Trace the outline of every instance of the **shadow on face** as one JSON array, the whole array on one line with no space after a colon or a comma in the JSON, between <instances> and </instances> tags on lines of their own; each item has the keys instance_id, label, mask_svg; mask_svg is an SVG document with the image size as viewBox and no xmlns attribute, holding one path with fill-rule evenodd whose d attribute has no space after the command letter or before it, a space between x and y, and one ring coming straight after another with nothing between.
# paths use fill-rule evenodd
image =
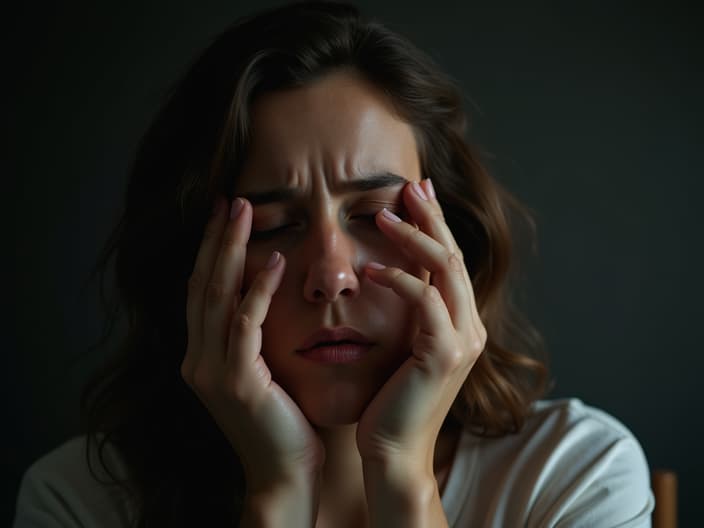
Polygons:
<instances>
[{"instance_id":1,"label":"shadow on face","mask_svg":"<svg viewBox=\"0 0 704 528\"><path fill-rule=\"evenodd\" d=\"M292 396L312 423L321 426L355 422L376 392L409 354L410 343L416 331L415 311L391 290L376 285L363 275L363 265L372 260L396 266L427 281L427 272L388 240L375 225L374 215L384 207L407 219L400 194L406 181L421 181L418 153L412 127L395 115L391 103L376 87L352 71L337 71L302 88L265 94L253 103L252 141L246 162L236 184L235 193L251 201L254 213L242 287L246 291L274 249L280 251L287 261L283 279L271 302L263 328L262 352L275 380ZM361 359L346 363L318 363L303 357L297 352L304 340L316 329L348 326L362 333L374 344Z\"/></svg>"}]
</instances>

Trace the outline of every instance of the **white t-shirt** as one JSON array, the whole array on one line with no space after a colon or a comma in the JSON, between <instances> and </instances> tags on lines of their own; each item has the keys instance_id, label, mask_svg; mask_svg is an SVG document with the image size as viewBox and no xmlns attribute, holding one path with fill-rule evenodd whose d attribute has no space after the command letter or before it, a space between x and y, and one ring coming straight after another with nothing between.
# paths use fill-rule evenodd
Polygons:
<instances>
[{"instance_id":1,"label":"white t-shirt","mask_svg":"<svg viewBox=\"0 0 704 528\"><path fill-rule=\"evenodd\" d=\"M628 527L649 528L654 499L650 487L649 468L639 443L625 426L611 416L576 399L536 401L523 429L519 433L496 438L482 438L463 431L441 499L450 527L492 527L501 528L524 527ZM120 494L95 481L89 472L85 459L85 437L75 437L36 461L24 474L19 491L14 528L92 527L111 528L127 528L133 511ZM108 452L108 463L121 479L126 475L115 453Z\"/></svg>"}]
</instances>

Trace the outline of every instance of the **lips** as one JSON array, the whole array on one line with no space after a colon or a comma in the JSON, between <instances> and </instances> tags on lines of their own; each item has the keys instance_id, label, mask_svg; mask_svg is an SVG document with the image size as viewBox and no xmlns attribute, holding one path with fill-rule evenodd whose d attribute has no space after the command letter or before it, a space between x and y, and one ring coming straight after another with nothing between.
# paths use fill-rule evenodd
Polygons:
<instances>
[{"instance_id":1,"label":"lips","mask_svg":"<svg viewBox=\"0 0 704 528\"><path fill-rule=\"evenodd\" d=\"M317 347L329 346L358 345L368 345L372 343L368 338L359 332L349 327L338 327L336 328L321 328L309 336L303 343L299 349L299 352L305 352Z\"/></svg>"},{"instance_id":2,"label":"lips","mask_svg":"<svg viewBox=\"0 0 704 528\"><path fill-rule=\"evenodd\" d=\"M359 332L349 327L338 327L336 328L321 328L309 336L298 349L298 353L305 358L319 363L336 364L352 363L362 359L372 346L372 342L365 336Z\"/></svg>"}]
</instances>

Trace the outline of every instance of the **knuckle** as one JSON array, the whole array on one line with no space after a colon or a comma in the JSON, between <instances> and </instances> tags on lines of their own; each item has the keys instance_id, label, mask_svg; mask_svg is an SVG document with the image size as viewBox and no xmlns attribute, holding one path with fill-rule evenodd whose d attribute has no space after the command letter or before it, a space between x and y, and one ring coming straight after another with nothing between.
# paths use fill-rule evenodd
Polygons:
<instances>
[{"instance_id":1,"label":"knuckle","mask_svg":"<svg viewBox=\"0 0 704 528\"><path fill-rule=\"evenodd\" d=\"M445 349L445 353L440 356L441 367L444 373L452 373L462 368L465 362L465 354L461 348L454 346L456 347L449 347Z\"/></svg>"},{"instance_id":2,"label":"knuckle","mask_svg":"<svg viewBox=\"0 0 704 528\"><path fill-rule=\"evenodd\" d=\"M254 378L260 383L264 386L268 386L272 380L271 373L264 361L263 357L260 354L256 359L253 365L254 373Z\"/></svg>"},{"instance_id":3,"label":"knuckle","mask_svg":"<svg viewBox=\"0 0 704 528\"><path fill-rule=\"evenodd\" d=\"M233 316L232 325L232 329L234 333L246 333L250 331L256 326L249 315L245 313L238 313Z\"/></svg>"},{"instance_id":4,"label":"knuckle","mask_svg":"<svg viewBox=\"0 0 704 528\"><path fill-rule=\"evenodd\" d=\"M475 351L477 355L483 352L486 346L488 337L486 329L482 326L479 331L479 338L474 344Z\"/></svg>"},{"instance_id":5,"label":"knuckle","mask_svg":"<svg viewBox=\"0 0 704 528\"><path fill-rule=\"evenodd\" d=\"M449 370L454 371L460 369L464 365L465 361L465 354L460 347L451 348L447 358L447 366Z\"/></svg>"},{"instance_id":6,"label":"knuckle","mask_svg":"<svg viewBox=\"0 0 704 528\"><path fill-rule=\"evenodd\" d=\"M485 329L481 328L478 332L478 337L472 339L469 345L469 356L472 361L476 361L479 357L484 351L486 347L487 343L487 335Z\"/></svg>"},{"instance_id":7,"label":"knuckle","mask_svg":"<svg viewBox=\"0 0 704 528\"><path fill-rule=\"evenodd\" d=\"M461 272L462 268L462 262L458 256L456 252L451 252L453 253L448 252L447 261L448 266L451 271L457 272Z\"/></svg>"},{"instance_id":8,"label":"knuckle","mask_svg":"<svg viewBox=\"0 0 704 528\"><path fill-rule=\"evenodd\" d=\"M211 281L208 285L206 293L206 297L207 305L212 306L219 304L225 295L225 289L223 284L219 282L215 281Z\"/></svg>"},{"instance_id":9,"label":"knuckle","mask_svg":"<svg viewBox=\"0 0 704 528\"><path fill-rule=\"evenodd\" d=\"M438 289L433 285L428 284L424 287L423 294L423 299L428 302L432 304L442 304L442 298L440 293Z\"/></svg>"},{"instance_id":10,"label":"knuckle","mask_svg":"<svg viewBox=\"0 0 704 528\"><path fill-rule=\"evenodd\" d=\"M387 268L390 274L392 280L395 280L399 278L404 272L402 269L395 267L391 268Z\"/></svg>"},{"instance_id":11,"label":"knuckle","mask_svg":"<svg viewBox=\"0 0 704 528\"><path fill-rule=\"evenodd\" d=\"M481 340L474 340L471 346L471 351L473 356L477 356L481 353L483 349L483 345Z\"/></svg>"}]
</instances>

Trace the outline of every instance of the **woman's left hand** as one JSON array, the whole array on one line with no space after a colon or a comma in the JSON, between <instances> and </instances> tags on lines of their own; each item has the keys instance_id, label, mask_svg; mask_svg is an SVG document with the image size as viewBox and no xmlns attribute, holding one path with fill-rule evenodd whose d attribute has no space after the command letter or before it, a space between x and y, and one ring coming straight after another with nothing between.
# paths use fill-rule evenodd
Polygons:
<instances>
[{"instance_id":1,"label":"woman's left hand","mask_svg":"<svg viewBox=\"0 0 704 528\"><path fill-rule=\"evenodd\" d=\"M400 221L395 221L381 212L376 217L377 226L409 257L417 261L430 275L430 284L400 268L388 267L379 270L367 265L367 276L377 284L390 288L408 302L417 307L418 333L411 347L411 355L382 387L361 416L357 430L357 445L363 461L381 462L386 467L398 467L410 479L432 477L434 448L442 424L453 402L472 367L485 347L487 332L479 316L472 287L462 254L447 224L429 179L419 184L408 184L403 190L403 199L411 218L419 227Z\"/></svg>"}]
</instances>

